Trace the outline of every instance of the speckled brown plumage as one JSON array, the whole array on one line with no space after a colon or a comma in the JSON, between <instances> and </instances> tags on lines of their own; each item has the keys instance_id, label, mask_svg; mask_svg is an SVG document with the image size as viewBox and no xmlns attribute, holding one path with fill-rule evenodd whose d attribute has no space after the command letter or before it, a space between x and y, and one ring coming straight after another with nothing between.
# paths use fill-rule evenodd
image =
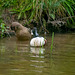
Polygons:
<instances>
[{"instance_id":1,"label":"speckled brown plumage","mask_svg":"<svg viewBox=\"0 0 75 75\"><path fill-rule=\"evenodd\" d=\"M28 28L24 27L24 26L17 22L12 22L11 29L15 31L16 35L16 36L18 39L19 40L29 40L31 37L31 35Z\"/></svg>"}]
</instances>

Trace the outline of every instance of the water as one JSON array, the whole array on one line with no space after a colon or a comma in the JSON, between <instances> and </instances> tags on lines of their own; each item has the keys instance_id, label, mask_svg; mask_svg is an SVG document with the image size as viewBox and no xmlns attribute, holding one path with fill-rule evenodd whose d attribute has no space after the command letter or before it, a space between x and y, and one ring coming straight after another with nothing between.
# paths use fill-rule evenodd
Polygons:
<instances>
[{"instance_id":1,"label":"water","mask_svg":"<svg viewBox=\"0 0 75 75\"><path fill-rule=\"evenodd\" d=\"M46 37L48 42L47 41L47 45L43 48L34 48L29 46L29 41L17 41L15 37L0 39L0 75L75 75L75 33L70 33L72 34L56 34L54 38L53 49L52 53L51 51L50 53L51 40L51 36L48 36Z\"/></svg>"}]
</instances>

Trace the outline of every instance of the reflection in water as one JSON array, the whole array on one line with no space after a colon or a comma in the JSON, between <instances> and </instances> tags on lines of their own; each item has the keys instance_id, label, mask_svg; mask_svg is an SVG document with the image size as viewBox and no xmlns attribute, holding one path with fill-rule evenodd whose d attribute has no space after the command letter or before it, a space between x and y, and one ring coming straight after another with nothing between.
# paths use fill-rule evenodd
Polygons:
<instances>
[{"instance_id":1,"label":"reflection in water","mask_svg":"<svg viewBox=\"0 0 75 75\"><path fill-rule=\"evenodd\" d=\"M29 50L28 51L29 45L29 41L16 41L16 46L17 52L28 52Z\"/></svg>"},{"instance_id":2,"label":"reflection in water","mask_svg":"<svg viewBox=\"0 0 75 75\"><path fill-rule=\"evenodd\" d=\"M34 47L30 47L31 53L39 55L42 54L44 54L45 48L39 47L41 48Z\"/></svg>"},{"instance_id":3,"label":"reflection in water","mask_svg":"<svg viewBox=\"0 0 75 75\"><path fill-rule=\"evenodd\" d=\"M41 64L44 64L44 60L41 60L45 58L44 57L45 48L39 47L30 47L30 51L31 55L29 56L33 59L29 60L33 63L31 64L30 65L30 66L36 68L31 70L33 72L39 73L42 73L42 69L45 67ZM35 60L34 61L34 59L35 59Z\"/></svg>"},{"instance_id":4,"label":"reflection in water","mask_svg":"<svg viewBox=\"0 0 75 75\"><path fill-rule=\"evenodd\" d=\"M37 75L35 74L44 75L75 75L75 34L56 34L54 38L54 44L53 42L54 48L53 46L52 57L50 54L51 37L52 36L49 36L47 37L48 43L45 47L46 48L38 48L30 47L29 42L30 41L17 41L15 37L9 38L0 39L0 75Z\"/></svg>"}]
</instances>

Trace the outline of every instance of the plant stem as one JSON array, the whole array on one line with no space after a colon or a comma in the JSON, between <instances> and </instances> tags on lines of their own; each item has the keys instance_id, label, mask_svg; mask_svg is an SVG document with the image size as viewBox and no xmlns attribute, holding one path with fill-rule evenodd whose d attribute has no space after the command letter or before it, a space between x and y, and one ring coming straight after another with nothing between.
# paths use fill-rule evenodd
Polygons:
<instances>
[{"instance_id":1,"label":"plant stem","mask_svg":"<svg viewBox=\"0 0 75 75\"><path fill-rule=\"evenodd\" d=\"M53 48L53 43L54 35L54 31L52 34L52 38L51 49L51 53Z\"/></svg>"}]
</instances>

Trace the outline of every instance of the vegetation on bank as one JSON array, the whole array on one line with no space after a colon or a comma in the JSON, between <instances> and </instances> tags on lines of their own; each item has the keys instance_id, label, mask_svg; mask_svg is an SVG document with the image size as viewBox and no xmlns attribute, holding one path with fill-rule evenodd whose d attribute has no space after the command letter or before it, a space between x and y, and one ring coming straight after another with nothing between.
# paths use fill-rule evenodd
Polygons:
<instances>
[{"instance_id":1,"label":"vegetation on bank","mask_svg":"<svg viewBox=\"0 0 75 75\"><path fill-rule=\"evenodd\" d=\"M75 1L73 0L0 0L0 12L1 10L0 15L0 30L1 28L0 32L2 32L2 36L4 31L3 32L1 31L6 29L2 29L1 24L4 23L7 27L7 24L11 24L12 21L17 21L21 22L19 21L25 22L22 24L27 25L29 24L33 21L35 21L40 28L40 24L42 28L43 27L47 32L47 30L50 31L50 30L55 31L57 29L59 30L60 27L63 27L64 30L65 27L70 28L75 28L75 21L74 23L75 17ZM60 30L61 32L61 29Z\"/></svg>"}]
</instances>

